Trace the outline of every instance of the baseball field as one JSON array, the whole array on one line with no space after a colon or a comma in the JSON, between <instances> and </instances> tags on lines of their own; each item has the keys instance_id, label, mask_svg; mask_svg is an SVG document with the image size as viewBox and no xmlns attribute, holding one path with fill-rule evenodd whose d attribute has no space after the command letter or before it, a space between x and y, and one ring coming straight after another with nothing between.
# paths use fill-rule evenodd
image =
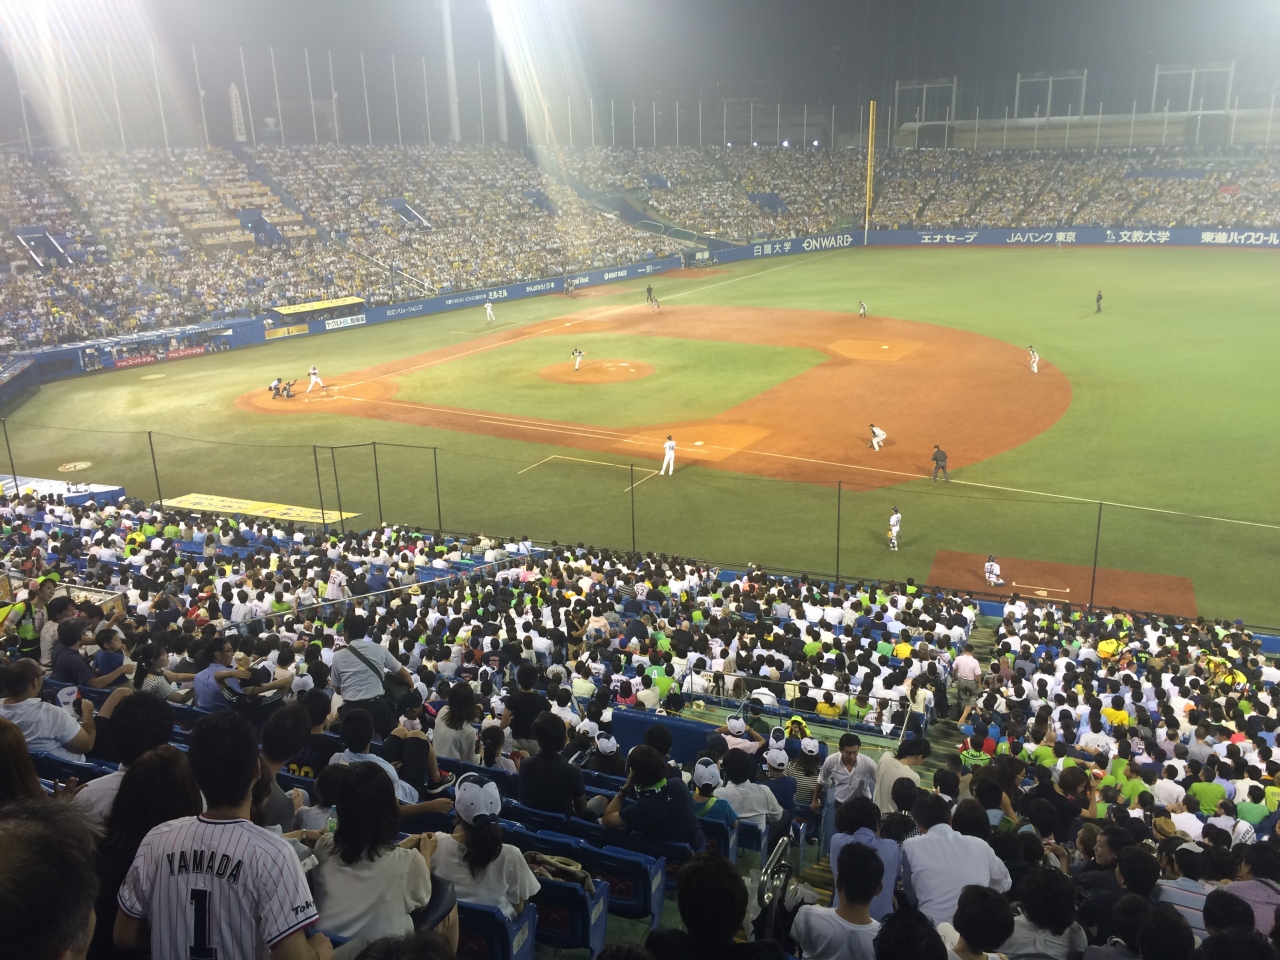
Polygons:
<instances>
[{"instance_id":1,"label":"baseball field","mask_svg":"<svg viewBox=\"0 0 1280 960\"><path fill-rule=\"evenodd\" d=\"M1280 262L1266 252L1177 248L842 250L655 277L662 310L650 309L640 282L496 305L493 326L479 308L48 384L7 420L19 474L121 484L138 496L167 498L199 492L359 513L356 528L385 519L434 528L691 555L729 565L750 563L852 577L906 578L979 589L982 561L996 554L1010 589L1080 604L1089 602L1280 625L1280 510L1276 495L1280 423ZM278 375L305 384L315 363L329 390L272 401L266 385ZM950 482L929 480L934 443L949 454ZM657 476L667 434L677 441L675 476ZM895 506L903 516L899 551L888 550L887 519ZM888 433L883 450L869 449L871 422ZM1042 358L1036 374L1026 361L1030 344Z\"/></svg>"}]
</instances>

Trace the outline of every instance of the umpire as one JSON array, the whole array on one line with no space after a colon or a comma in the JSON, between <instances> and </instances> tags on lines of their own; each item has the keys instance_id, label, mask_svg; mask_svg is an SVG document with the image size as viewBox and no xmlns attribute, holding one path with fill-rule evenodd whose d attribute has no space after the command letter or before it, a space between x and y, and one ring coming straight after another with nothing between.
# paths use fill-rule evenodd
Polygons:
<instances>
[{"instance_id":1,"label":"umpire","mask_svg":"<svg viewBox=\"0 0 1280 960\"><path fill-rule=\"evenodd\" d=\"M947 467L947 453L941 449L939 445L935 445L932 456L933 465L932 480L936 482L939 473L941 471L944 481L949 482Z\"/></svg>"}]
</instances>

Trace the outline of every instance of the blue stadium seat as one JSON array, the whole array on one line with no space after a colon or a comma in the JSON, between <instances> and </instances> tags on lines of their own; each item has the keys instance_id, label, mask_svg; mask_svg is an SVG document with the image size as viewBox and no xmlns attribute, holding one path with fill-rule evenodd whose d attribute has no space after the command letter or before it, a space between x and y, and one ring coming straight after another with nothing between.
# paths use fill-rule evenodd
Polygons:
<instances>
[{"instance_id":1,"label":"blue stadium seat","mask_svg":"<svg viewBox=\"0 0 1280 960\"><path fill-rule=\"evenodd\" d=\"M509 922L498 908L458 901L460 933L457 956L460 960L533 960L538 908L532 903L526 904L524 911Z\"/></svg>"},{"instance_id":2,"label":"blue stadium seat","mask_svg":"<svg viewBox=\"0 0 1280 960\"><path fill-rule=\"evenodd\" d=\"M583 887L577 883L539 878L541 889L531 898L538 911L536 937L539 942L556 949L589 948L592 960L604 949L608 920L609 886L608 882L595 882L594 894L588 895Z\"/></svg>"},{"instance_id":3,"label":"blue stadium seat","mask_svg":"<svg viewBox=\"0 0 1280 960\"><path fill-rule=\"evenodd\" d=\"M77 762L42 752L32 752L30 755L33 767L40 779L64 781L75 778L83 783L100 777L116 769L102 764L89 762Z\"/></svg>"}]
</instances>

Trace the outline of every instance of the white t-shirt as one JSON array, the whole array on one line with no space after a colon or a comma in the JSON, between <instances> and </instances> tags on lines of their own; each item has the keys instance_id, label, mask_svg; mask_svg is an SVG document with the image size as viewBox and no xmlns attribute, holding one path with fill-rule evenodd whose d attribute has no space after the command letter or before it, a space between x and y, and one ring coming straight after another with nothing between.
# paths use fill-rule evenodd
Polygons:
<instances>
[{"instance_id":1,"label":"white t-shirt","mask_svg":"<svg viewBox=\"0 0 1280 960\"><path fill-rule=\"evenodd\" d=\"M69 711L33 697L14 704L0 703L0 717L8 720L18 726L27 742L29 752L44 752L71 761L84 762L84 755L69 751L63 746L80 732L81 726Z\"/></svg>"},{"instance_id":2,"label":"white t-shirt","mask_svg":"<svg viewBox=\"0 0 1280 960\"><path fill-rule=\"evenodd\" d=\"M872 920L866 925L854 924L840 917L834 909L810 905L800 907L792 924L791 936L802 949L805 960L874 960L873 941L880 927L877 921Z\"/></svg>"},{"instance_id":3,"label":"white t-shirt","mask_svg":"<svg viewBox=\"0 0 1280 960\"><path fill-rule=\"evenodd\" d=\"M354 864L345 864L336 851L332 835L326 834L314 845L318 864L311 874L321 929L327 934L348 938L365 937L372 939L406 935L414 931L410 912L428 904L431 894L430 874L426 862L418 850L396 847L371 860L363 859Z\"/></svg>"},{"instance_id":4,"label":"white t-shirt","mask_svg":"<svg viewBox=\"0 0 1280 960\"><path fill-rule=\"evenodd\" d=\"M75 800L88 806L100 820L105 821L109 815L115 799L119 791L125 770L122 768L87 782L75 796Z\"/></svg>"},{"instance_id":5,"label":"white t-shirt","mask_svg":"<svg viewBox=\"0 0 1280 960\"><path fill-rule=\"evenodd\" d=\"M508 920L516 918L514 904L527 900L540 889L540 883L526 864L521 851L512 845L504 844L497 858L476 876L463 860L464 846L451 836L440 835L437 851L432 859L432 871L439 877L454 883L457 900L498 907Z\"/></svg>"}]
</instances>

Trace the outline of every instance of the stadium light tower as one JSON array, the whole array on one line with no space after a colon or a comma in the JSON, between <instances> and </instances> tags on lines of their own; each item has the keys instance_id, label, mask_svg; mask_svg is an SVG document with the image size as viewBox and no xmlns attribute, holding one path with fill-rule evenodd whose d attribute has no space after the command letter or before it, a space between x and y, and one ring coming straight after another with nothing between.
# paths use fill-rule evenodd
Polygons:
<instances>
[{"instance_id":1,"label":"stadium light tower","mask_svg":"<svg viewBox=\"0 0 1280 960\"><path fill-rule=\"evenodd\" d=\"M451 0L441 0L442 26L444 46L450 127L450 140L455 143L461 141L457 80L455 62L451 12Z\"/></svg>"},{"instance_id":2,"label":"stadium light tower","mask_svg":"<svg viewBox=\"0 0 1280 960\"><path fill-rule=\"evenodd\" d=\"M1074 106L1077 102L1080 106L1079 116L1083 116L1085 96L1087 91L1087 70L1048 73L1016 74L1015 87L1015 100L1013 114L1015 121L1020 115L1021 93L1024 85L1047 83L1047 92L1045 118L1052 116L1052 99L1055 83L1079 84L1079 99L1069 101L1068 117L1072 114Z\"/></svg>"},{"instance_id":3,"label":"stadium light tower","mask_svg":"<svg viewBox=\"0 0 1280 960\"><path fill-rule=\"evenodd\" d=\"M900 94L920 91L920 105L917 117L917 125L929 122L927 113L928 93L932 90L943 92L950 89L950 104L946 115L948 120L954 117L957 95L958 77L926 81L895 81L894 100L891 117L902 117L899 101Z\"/></svg>"},{"instance_id":4,"label":"stadium light tower","mask_svg":"<svg viewBox=\"0 0 1280 960\"><path fill-rule=\"evenodd\" d=\"M1151 112L1155 113L1158 88L1162 77L1189 76L1187 108L1188 113L1192 111L1197 77L1202 79L1207 75L1226 75L1226 86L1222 110L1230 110L1234 78L1235 60L1228 63L1221 62L1198 65L1180 65L1164 67L1157 63L1154 74Z\"/></svg>"}]
</instances>

